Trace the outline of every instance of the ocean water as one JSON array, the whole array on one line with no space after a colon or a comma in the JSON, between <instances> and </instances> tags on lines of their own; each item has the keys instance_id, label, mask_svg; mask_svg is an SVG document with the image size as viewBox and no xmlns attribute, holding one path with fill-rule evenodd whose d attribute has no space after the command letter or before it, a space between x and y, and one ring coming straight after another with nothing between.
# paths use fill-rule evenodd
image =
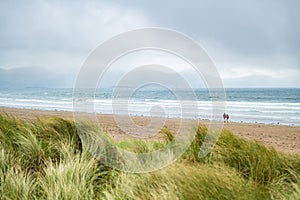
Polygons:
<instances>
[{"instance_id":1,"label":"ocean water","mask_svg":"<svg viewBox=\"0 0 300 200\"><path fill-rule=\"evenodd\" d=\"M226 107L224 111L230 115L230 121L256 123L291 125L300 126L300 89L292 89L285 88L281 89L226 89L225 103ZM219 101L218 93L210 93L204 89L195 89L194 93L197 99L193 99L191 94L184 89L174 92L161 88L149 88L143 88L135 92L130 98L123 101L124 105L128 105L128 114L146 116L152 115L156 116L177 117L182 117L182 110L181 105L175 94L184 97L184 101L188 104L197 104L199 116L187 116L192 118L197 117L203 119L212 119L212 101ZM56 110L73 111L73 89L69 88L64 89L60 88L31 88L15 89L2 88L0 91L0 107L9 107L48 110ZM120 98L114 93L112 88L97 89L94 97L86 100L94 102L94 110L98 113L111 114L122 113L115 109L121 108L113 105L117 102L113 100ZM223 109L222 111L218 120L222 120ZM158 113L152 108L160 108Z\"/></svg>"}]
</instances>

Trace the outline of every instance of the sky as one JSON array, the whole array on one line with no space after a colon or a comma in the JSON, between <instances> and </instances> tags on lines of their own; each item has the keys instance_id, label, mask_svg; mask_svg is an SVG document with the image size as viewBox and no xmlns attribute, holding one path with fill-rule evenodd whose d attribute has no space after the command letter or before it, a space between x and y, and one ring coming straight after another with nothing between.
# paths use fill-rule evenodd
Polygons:
<instances>
[{"instance_id":1,"label":"sky","mask_svg":"<svg viewBox=\"0 0 300 200\"><path fill-rule=\"evenodd\" d=\"M96 47L113 36L133 29L149 27L158 27L171 29L181 32L193 39L204 48L217 67L225 87L300 87L300 0L246 0L240 1L228 0L224 1L218 0L203 1L199 0L183 1L160 0L144 1L137 0L97 1L63 1L53 0L49 1L37 0L22 1L12 0L10 1L0 1L0 69L12 70L22 67L33 67L47 70L53 73L62 74L73 81L85 60ZM193 73L182 66L182 70L185 74Z\"/></svg>"}]
</instances>

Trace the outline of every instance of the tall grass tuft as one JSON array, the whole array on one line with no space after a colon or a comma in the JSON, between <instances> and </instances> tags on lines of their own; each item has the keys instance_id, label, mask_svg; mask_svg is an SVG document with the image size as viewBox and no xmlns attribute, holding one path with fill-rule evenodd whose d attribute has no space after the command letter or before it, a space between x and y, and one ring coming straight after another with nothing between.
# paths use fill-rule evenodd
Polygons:
<instances>
[{"instance_id":1,"label":"tall grass tuft","mask_svg":"<svg viewBox=\"0 0 300 200\"><path fill-rule=\"evenodd\" d=\"M0 199L86 199L101 197L103 188L112 185L115 178L112 178L118 174L113 170L104 166L87 153L82 147L81 141L77 134L74 123L65 119L55 118L44 120L27 121L21 120L5 115L0 115Z\"/></svg>"},{"instance_id":2,"label":"tall grass tuft","mask_svg":"<svg viewBox=\"0 0 300 200\"><path fill-rule=\"evenodd\" d=\"M175 137L174 133L170 130L164 127L164 128L161 129L160 133L163 134L164 138L166 142L172 142L173 141Z\"/></svg>"},{"instance_id":3,"label":"tall grass tuft","mask_svg":"<svg viewBox=\"0 0 300 200\"><path fill-rule=\"evenodd\" d=\"M283 179L287 182L294 182L299 180L296 175L300 173L300 155L293 155L277 151L272 146L266 146L259 142L247 140L232 134L228 130L223 130L220 137L213 150L207 157L200 159L198 155L199 150L209 130L204 125L199 125L196 131L195 138L187 152L183 157L185 159L194 162L202 162L212 164L217 163L221 163L235 169L245 178L254 181L259 184L266 185L270 184L278 179Z\"/></svg>"},{"instance_id":4,"label":"tall grass tuft","mask_svg":"<svg viewBox=\"0 0 300 200\"><path fill-rule=\"evenodd\" d=\"M293 155L280 152L271 147L266 146L258 142L246 140L236 136L224 129L213 151L204 158L199 158L198 153L208 131L206 127L200 124L195 130L195 137L187 151L183 154L181 158L171 165L161 170L150 173L140 174L133 174L120 172L105 166L90 155L78 135L74 122L59 118L27 120L22 120L6 115L0 114L0 199L297 199L300 194L300 155ZM143 141L131 140L115 141L107 136L112 143L119 147L133 152L142 153L152 152L172 143L175 136L170 130L163 128L161 133L165 135L165 141L155 140ZM88 127L87 131L94 128Z\"/></svg>"},{"instance_id":5,"label":"tall grass tuft","mask_svg":"<svg viewBox=\"0 0 300 200\"><path fill-rule=\"evenodd\" d=\"M108 197L113 197L113 199L138 199L142 200L163 199L233 199L237 198L241 199L265 199L271 196L263 189L258 187L254 184L243 179L236 171L224 166L213 165L215 166L197 164L193 165L189 165L181 163L176 163L168 167L159 171L145 174L122 174L119 178L118 185L114 188L105 192Z\"/></svg>"},{"instance_id":6,"label":"tall grass tuft","mask_svg":"<svg viewBox=\"0 0 300 200\"><path fill-rule=\"evenodd\" d=\"M104 166L99 166L96 160L90 157L86 152L80 155L69 154L69 157L65 160L63 160L58 163L54 163L51 161L47 162L43 170L43 175L39 177L38 183L41 189L43 199L96 199L101 197L102 191L108 184L108 182L100 181L101 177L103 178L109 174L109 173Z\"/></svg>"}]
</instances>

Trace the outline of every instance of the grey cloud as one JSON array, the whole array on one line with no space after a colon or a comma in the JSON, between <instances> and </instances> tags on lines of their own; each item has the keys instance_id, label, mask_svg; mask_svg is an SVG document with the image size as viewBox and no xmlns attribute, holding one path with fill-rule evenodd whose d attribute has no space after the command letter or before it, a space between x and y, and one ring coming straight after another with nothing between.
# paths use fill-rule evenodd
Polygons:
<instances>
[{"instance_id":1,"label":"grey cloud","mask_svg":"<svg viewBox=\"0 0 300 200\"><path fill-rule=\"evenodd\" d=\"M112 1L39 1L35 0L25 1L0 1L0 67L5 68L22 65L57 66L65 66L66 70L73 67L77 70L91 50L99 44L114 35L134 28L150 26L166 27L180 31L192 37L205 47L221 71L258 69L279 70L285 69L300 72L300 22L300 1L296 0L281 1L277 0L267 0L263 1L255 0L237 1L231 0L223 1L219 0L203 1L173 1L169 0L161 1L157 0L149 1L130 0L124 1L120 0ZM255 80L256 76L258 81L263 87L264 82L258 80L264 80L275 87L277 82L283 81L286 77L276 80L269 76L248 73L249 80ZM224 82L228 85L247 85L248 78L242 79L233 78ZM290 79L285 86L300 86L299 82L291 74Z\"/></svg>"},{"instance_id":2,"label":"grey cloud","mask_svg":"<svg viewBox=\"0 0 300 200\"><path fill-rule=\"evenodd\" d=\"M300 28L298 21L300 17L300 1L235 1L231 0L227 1L220 1L216 0L208 1L179 1L175 2L170 0L167 1L126 1L126 5L130 2L132 6L137 6L142 9L155 20L158 25L166 26L174 28L190 34L194 37L198 37L202 39L208 38L216 40L220 42L230 50L246 54L261 54L280 53L285 51L290 52L294 52L295 48L298 49L300 40L299 36Z\"/></svg>"},{"instance_id":3,"label":"grey cloud","mask_svg":"<svg viewBox=\"0 0 300 200\"><path fill-rule=\"evenodd\" d=\"M24 2L14 0L10 1L0 1L0 54L0 67L4 67L14 65L14 61L7 61L7 58L16 56L15 60L26 57L29 63L37 61L39 56L46 57L45 55L50 55L48 60L46 58L43 63L39 61L38 65L46 65L49 60L53 64L53 54L59 54L63 55L70 54L76 57L80 57L84 59L89 53L93 49L100 43L111 37L111 36L135 27L142 23L146 23L144 17L139 13L132 9L127 9L111 3L94 1L85 2L77 1L39 1L33 0ZM62 64L65 64L69 57L66 57ZM61 67L61 63L57 61L56 65ZM77 64L77 69L83 60ZM75 65L71 60L69 65Z\"/></svg>"},{"instance_id":4,"label":"grey cloud","mask_svg":"<svg viewBox=\"0 0 300 200\"><path fill-rule=\"evenodd\" d=\"M275 80L270 76L255 74L258 69L276 70L278 70L278 76L281 72L279 70L286 69L290 71L296 70L300 75L300 24L298 21L300 18L300 1L293 0L283 1L272 0L260 1L235 1L231 0L225 1L214 0L210 1L173 1L169 0L165 1L128 1L126 3L131 2L131 6L137 6L150 16L158 25L173 28L189 35L205 47L216 63L218 68L223 70L235 70L240 71L240 69L248 70L253 68L253 72L243 79L224 80L226 86L240 85L247 86L250 80L257 80L257 84L252 82L249 87L260 85L263 86L281 86L277 83L284 82L284 86L300 86L298 81L294 78L294 74L290 74L290 80L286 82L286 77L279 78Z\"/></svg>"}]
</instances>

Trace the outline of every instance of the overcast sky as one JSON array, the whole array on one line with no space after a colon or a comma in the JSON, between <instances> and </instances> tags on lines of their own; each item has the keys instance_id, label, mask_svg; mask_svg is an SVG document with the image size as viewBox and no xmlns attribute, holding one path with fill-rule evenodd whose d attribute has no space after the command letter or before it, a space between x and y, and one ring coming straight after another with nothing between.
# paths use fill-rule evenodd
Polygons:
<instances>
[{"instance_id":1,"label":"overcast sky","mask_svg":"<svg viewBox=\"0 0 300 200\"><path fill-rule=\"evenodd\" d=\"M62 73L77 73L80 67L91 51L104 41L117 34L137 28L146 27L160 27L173 29L188 35L204 47L215 63L226 87L300 87L300 0L245 0L239 1L235 0L185 1L158 0L144 1L137 0L133 1L128 0L110 1L44 1L40 0L32 1L0 1L0 68L7 69L19 67L33 66L43 68Z\"/></svg>"}]
</instances>

